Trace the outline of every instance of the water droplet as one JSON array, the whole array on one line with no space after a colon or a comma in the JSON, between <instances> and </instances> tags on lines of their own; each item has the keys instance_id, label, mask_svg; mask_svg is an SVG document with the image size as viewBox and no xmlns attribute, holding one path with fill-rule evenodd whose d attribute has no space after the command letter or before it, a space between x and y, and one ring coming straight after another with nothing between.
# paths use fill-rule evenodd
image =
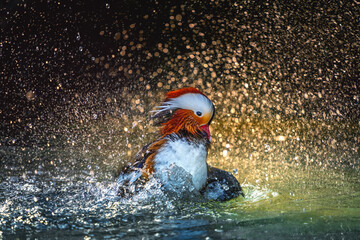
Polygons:
<instances>
[{"instance_id":1,"label":"water droplet","mask_svg":"<svg viewBox=\"0 0 360 240\"><path fill-rule=\"evenodd\" d=\"M271 150L271 149L270 145L265 144L265 152L267 152Z\"/></svg>"},{"instance_id":2,"label":"water droplet","mask_svg":"<svg viewBox=\"0 0 360 240\"><path fill-rule=\"evenodd\" d=\"M80 33L78 32L76 37L76 41L77 39L79 41L81 38Z\"/></svg>"},{"instance_id":3,"label":"water droplet","mask_svg":"<svg viewBox=\"0 0 360 240\"><path fill-rule=\"evenodd\" d=\"M236 169L233 169L233 173L236 175L238 175L238 169L234 168Z\"/></svg>"},{"instance_id":4,"label":"water droplet","mask_svg":"<svg viewBox=\"0 0 360 240\"><path fill-rule=\"evenodd\" d=\"M106 3L106 8L109 9L110 8L110 4Z\"/></svg>"},{"instance_id":5,"label":"water droplet","mask_svg":"<svg viewBox=\"0 0 360 240\"><path fill-rule=\"evenodd\" d=\"M28 91L26 94L27 101L28 99L30 101L35 99L36 95L34 91Z\"/></svg>"},{"instance_id":6,"label":"water droplet","mask_svg":"<svg viewBox=\"0 0 360 240\"><path fill-rule=\"evenodd\" d=\"M81 52L83 51L83 47L81 45L79 48L80 53Z\"/></svg>"},{"instance_id":7,"label":"water droplet","mask_svg":"<svg viewBox=\"0 0 360 240\"><path fill-rule=\"evenodd\" d=\"M227 150L223 150L222 154L225 158L227 156L228 152Z\"/></svg>"}]
</instances>

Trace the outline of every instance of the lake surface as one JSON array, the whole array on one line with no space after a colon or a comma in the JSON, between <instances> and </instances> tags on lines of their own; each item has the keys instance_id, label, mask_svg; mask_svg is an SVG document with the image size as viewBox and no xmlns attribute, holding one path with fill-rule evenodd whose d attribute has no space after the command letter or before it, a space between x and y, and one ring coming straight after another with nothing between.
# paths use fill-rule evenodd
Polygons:
<instances>
[{"instance_id":1,"label":"lake surface","mask_svg":"<svg viewBox=\"0 0 360 240\"><path fill-rule=\"evenodd\" d=\"M0 239L16 238L25 239L119 239L259 239L356 239L360 233L359 124L355 122L327 122L303 120L261 121L257 118L246 121L215 122L212 127L213 142L208 161L212 165L232 172L242 184L246 197L239 197L227 202L210 202L199 196L188 196L184 199L170 197L159 191L151 190L129 200L116 196L116 185L113 175L117 167L138 150L140 145L151 139L153 135L140 136L138 127L128 128L119 119L95 120L87 125L73 126L66 131L50 131L41 136L30 138L26 142L4 137L0 150L1 157L0 210Z\"/></svg>"}]
</instances>

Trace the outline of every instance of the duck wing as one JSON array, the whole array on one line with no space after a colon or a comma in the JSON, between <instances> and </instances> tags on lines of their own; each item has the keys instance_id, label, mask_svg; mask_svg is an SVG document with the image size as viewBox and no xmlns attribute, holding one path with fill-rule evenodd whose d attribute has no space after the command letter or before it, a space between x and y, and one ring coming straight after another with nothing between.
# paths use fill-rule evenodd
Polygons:
<instances>
[{"instance_id":1,"label":"duck wing","mask_svg":"<svg viewBox=\"0 0 360 240\"><path fill-rule=\"evenodd\" d=\"M143 188L144 184L148 181L149 176L154 172L154 158L157 152L163 145L167 140L165 139L159 139L155 141L146 145L136 154L134 158L134 162L129 164L121 169L117 182L120 184L118 192L118 195L125 197L134 194Z\"/></svg>"}]
</instances>

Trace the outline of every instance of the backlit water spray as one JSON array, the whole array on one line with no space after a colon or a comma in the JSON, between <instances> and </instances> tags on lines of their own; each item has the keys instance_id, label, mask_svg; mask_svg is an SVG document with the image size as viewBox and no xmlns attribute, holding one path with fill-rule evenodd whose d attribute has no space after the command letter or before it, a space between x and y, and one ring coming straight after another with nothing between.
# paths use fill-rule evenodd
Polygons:
<instances>
[{"instance_id":1,"label":"backlit water spray","mask_svg":"<svg viewBox=\"0 0 360 240\"><path fill-rule=\"evenodd\" d=\"M360 230L360 172L359 50L359 3L355 1L330 3L319 1L304 3L292 2L216 1L186 1L178 5L172 1L129 1L100 3L15 1L1 5L0 36L0 98L0 238L105 238L223 238L267 239L312 238L357 238ZM224 203L205 201L198 196L189 196L185 199L164 196L154 181L148 189L131 201L117 197L116 172L146 143L156 137L149 112L162 101L165 92L187 86L199 87L216 105L216 116L212 125L212 147L209 152L209 164L233 173L244 188L245 196Z\"/></svg>"}]
</instances>

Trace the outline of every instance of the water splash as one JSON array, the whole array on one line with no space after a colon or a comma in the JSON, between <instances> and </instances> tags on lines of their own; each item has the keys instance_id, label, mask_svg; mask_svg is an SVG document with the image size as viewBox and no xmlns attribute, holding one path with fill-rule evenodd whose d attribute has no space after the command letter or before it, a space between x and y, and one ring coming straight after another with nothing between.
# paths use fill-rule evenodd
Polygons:
<instances>
[{"instance_id":1,"label":"water splash","mask_svg":"<svg viewBox=\"0 0 360 240\"><path fill-rule=\"evenodd\" d=\"M307 4L288 1L263 2L247 1L240 3L216 0L211 2L199 1L177 5L170 1L161 5L154 1L124 1L120 4L97 2L91 4L50 2L45 11L41 2L33 1L6 3L0 9L1 16L0 53L2 85L0 89L0 188L0 238L13 229L27 231L28 235L15 234L9 237L31 238L41 229L75 229L66 233L70 238L77 234L88 238L121 237L226 238L256 238L354 238L358 236L359 207L359 108L358 39L357 34L359 14L357 1L328 2L322 1L311 1ZM150 110L162 100L164 92L186 86L198 87L215 103L217 112L212 126L213 146L209 153L209 163L226 170L237 169L237 178L241 183L246 177L246 190L249 200L213 205L183 207L171 202L174 210L164 212L147 204L134 206L118 199L112 176L114 169L129 161L143 145L154 139L152 123L147 117ZM229 212L224 218L219 212Z\"/></svg>"}]
</instances>

